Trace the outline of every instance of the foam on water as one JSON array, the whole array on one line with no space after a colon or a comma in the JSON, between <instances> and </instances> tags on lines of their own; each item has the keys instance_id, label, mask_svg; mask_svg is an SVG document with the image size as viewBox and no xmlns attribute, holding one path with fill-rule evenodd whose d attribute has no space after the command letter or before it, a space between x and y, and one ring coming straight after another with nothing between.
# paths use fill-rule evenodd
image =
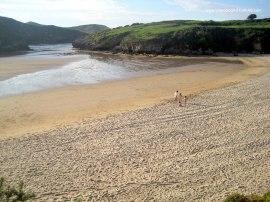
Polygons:
<instances>
[{"instance_id":1,"label":"foam on water","mask_svg":"<svg viewBox=\"0 0 270 202\"><path fill-rule=\"evenodd\" d=\"M110 64L93 59L89 58L78 62L74 62L70 64L57 69L52 69L48 70L40 71L33 73L23 74L6 80L0 81L0 96L16 95L29 92L42 90L51 88L67 86L68 85L73 85L88 84L97 83L105 80L109 80L118 79L128 76L129 72L123 67Z\"/></svg>"}]
</instances>

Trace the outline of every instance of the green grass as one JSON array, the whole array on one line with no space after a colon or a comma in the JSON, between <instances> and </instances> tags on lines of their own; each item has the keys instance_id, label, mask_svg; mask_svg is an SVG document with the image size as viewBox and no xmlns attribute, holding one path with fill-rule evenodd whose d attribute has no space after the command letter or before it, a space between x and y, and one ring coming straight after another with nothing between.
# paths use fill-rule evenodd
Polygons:
<instances>
[{"instance_id":1,"label":"green grass","mask_svg":"<svg viewBox=\"0 0 270 202\"><path fill-rule=\"evenodd\" d=\"M250 53L255 52L270 53L270 41L270 19L263 19L259 20L246 20L224 21L206 21L180 20L157 22L142 24L136 23L132 25L127 25L123 27L119 27L90 35L86 38L82 40L78 40L73 43L74 47L82 49L131 53L170 54L204 54L220 52L232 53L237 52Z\"/></svg>"},{"instance_id":2,"label":"green grass","mask_svg":"<svg viewBox=\"0 0 270 202\"><path fill-rule=\"evenodd\" d=\"M165 33L176 32L186 29L194 27L212 27L235 28L270 28L270 20L267 19L263 20L256 20L252 21L248 20L243 21L237 20L239 21L225 21L221 22L209 21L180 21L182 20L176 21L167 21L150 23L131 26L120 27L105 31L100 34L95 35L100 36L96 39L100 39L108 37L111 38L115 37L117 35L125 33L132 34L133 38L137 38L142 40L146 40L154 38Z\"/></svg>"}]
</instances>

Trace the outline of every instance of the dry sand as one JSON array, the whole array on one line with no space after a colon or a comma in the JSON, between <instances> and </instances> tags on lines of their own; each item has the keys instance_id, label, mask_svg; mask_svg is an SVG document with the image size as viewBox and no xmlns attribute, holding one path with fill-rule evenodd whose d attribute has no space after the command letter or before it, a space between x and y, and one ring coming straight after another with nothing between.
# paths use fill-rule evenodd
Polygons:
<instances>
[{"instance_id":1,"label":"dry sand","mask_svg":"<svg viewBox=\"0 0 270 202\"><path fill-rule=\"evenodd\" d=\"M37 193L37 201L63 201L73 199L80 195L86 199L93 197L97 201L221 201L227 195L234 192L242 192L248 194L254 192L261 193L270 188L270 75L268 70L264 75L253 77L242 83L203 93L189 100L187 106L183 108L170 101L148 108L127 112L101 119L90 120L40 133L28 137L12 138L0 141L0 175L12 180L24 180L30 189ZM262 68L269 67L269 58L252 58L249 63ZM242 77L243 81L255 71L246 71L229 77L232 82ZM174 76L168 77L159 76L156 81L157 85ZM136 85L136 81L145 82L144 78L134 80L131 86ZM202 88L194 87L195 91Z\"/></svg>"},{"instance_id":2,"label":"dry sand","mask_svg":"<svg viewBox=\"0 0 270 202\"><path fill-rule=\"evenodd\" d=\"M112 81L94 85L70 87L39 92L4 98L0 98L0 138L25 135L25 134L50 129L57 126L81 121L86 117L91 118L102 117L111 114L122 112L128 110L147 107L166 99L170 98L175 90L179 89L185 94L196 94L203 91L242 81L260 73L264 70L262 65L259 64L261 58L240 58L245 64L236 64L227 59L223 59L225 63L221 63L222 58L212 58L219 62L212 62L172 69L163 74L142 77L119 81ZM203 59L197 58L193 59L202 61Z\"/></svg>"}]
</instances>

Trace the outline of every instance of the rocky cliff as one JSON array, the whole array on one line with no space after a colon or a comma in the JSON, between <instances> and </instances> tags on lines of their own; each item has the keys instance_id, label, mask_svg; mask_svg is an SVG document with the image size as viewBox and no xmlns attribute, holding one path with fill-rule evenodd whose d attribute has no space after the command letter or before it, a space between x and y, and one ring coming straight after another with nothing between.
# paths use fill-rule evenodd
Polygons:
<instances>
[{"instance_id":1,"label":"rocky cliff","mask_svg":"<svg viewBox=\"0 0 270 202\"><path fill-rule=\"evenodd\" d=\"M139 24L117 28L90 35L75 41L72 45L76 48L89 50L108 51L130 53L165 54L212 54L216 52L244 52L261 52L270 53L270 19L265 19L263 20L257 20L253 22L245 21L236 21L214 22L210 21L206 22L196 21L171 21L146 24Z\"/></svg>"}]
</instances>

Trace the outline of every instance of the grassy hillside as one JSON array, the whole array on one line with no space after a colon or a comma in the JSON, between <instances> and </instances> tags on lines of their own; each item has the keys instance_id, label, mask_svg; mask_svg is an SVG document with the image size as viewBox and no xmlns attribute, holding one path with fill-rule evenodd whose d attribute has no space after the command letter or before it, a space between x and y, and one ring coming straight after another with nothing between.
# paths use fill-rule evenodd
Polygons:
<instances>
[{"instance_id":1,"label":"grassy hillside","mask_svg":"<svg viewBox=\"0 0 270 202\"><path fill-rule=\"evenodd\" d=\"M210 54L214 52L251 52L255 51L270 52L270 19L260 19L262 20L227 21L220 22L210 21L192 21L182 20L157 22L146 24L138 24L138 23L128 26L120 27L89 35L83 39L77 40L73 45L78 48L82 49L97 50L104 50L120 52L137 53L171 54Z\"/></svg>"},{"instance_id":2,"label":"grassy hillside","mask_svg":"<svg viewBox=\"0 0 270 202\"><path fill-rule=\"evenodd\" d=\"M103 25L94 24L90 24L88 25L84 25L72 27L69 28L75 30L76 30L90 34L92 33L99 32L110 29L107 26Z\"/></svg>"},{"instance_id":3,"label":"grassy hillside","mask_svg":"<svg viewBox=\"0 0 270 202\"><path fill-rule=\"evenodd\" d=\"M63 28L50 25L49 26L37 24L32 22L28 23L23 23L10 18L0 17L0 52L5 52L21 50L25 50L28 48L28 44L39 44L44 43L48 44L61 43L66 43L71 42L78 38L85 36L85 33L76 30L72 30L67 28Z\"/></svg>"}]
</instances>

